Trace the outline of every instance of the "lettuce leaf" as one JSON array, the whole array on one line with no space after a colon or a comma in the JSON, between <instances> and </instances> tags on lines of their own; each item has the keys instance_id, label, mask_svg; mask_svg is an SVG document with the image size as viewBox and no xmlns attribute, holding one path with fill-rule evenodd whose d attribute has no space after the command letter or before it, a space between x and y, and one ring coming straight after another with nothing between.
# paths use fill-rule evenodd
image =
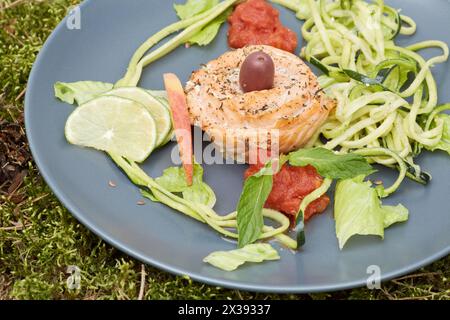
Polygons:
<instances>
[{"instance_id":1,"label":"lettuce leaf","mask_svg":"<svg viewBox=\"0 0 450 320\"><path fill-rule=\"evenodd\" d=\"M174 4L174 8L178 16L182 20L189 19L210 9L217 5L219 2L219 0L189 0L184 4Z\"/></svg>"},{"instance_id":2,"label":"lettuce leaf","mask_svg":"<svg viewBox=\"0 0 450 320\"><path fill-rule=\"evenodd\" d=\"M197 203L203 204L211 208L215 205L216 201L216 197L214 192L210 186L203 182L199 183L196 183L182 191L183 198L192 202Z\"/></svg>"},{"instance_id":3,"label":"lettuce leaf","mask_svg":"<svg viewBox=\"0 0 450 320\"><path fill-rule=\"evenodd\" d=\"M240 266L247 262L253 262L258 263L262 262L266 260L279 260L280 257L277 251L270 246L272 245L265 243L261 243L257 244L250 244L240 249L233 250L229 251L220 251L214 252L205 257L203 261L212 265L220 269L227 271L231 271L235 270Z\"/></svg>"},{"instance_id":4,"label":"lettuce leaf","mask_svg":"<svg viewBox=\"0 0 450 320\"><path fill-rule=\"evenodd\" d=\"M279 4L295 12L296 13L296 17L301 20L306 20L310 18L312 16L310 8L307 0L272 0L272 2Z\"/></svg>"},{"instance_id":5,"label":"lettuce leaf","mask_svg":"<svg viewBox=\"0 0 450 320\"><path fill-rule=\"evenodd\" d=\"M227 21L227 16L231 13L232 9L229 10L220 15L198 33L189 39L189 44L196 44L200 46L205 46L212 42L217 35L219 31L222 24Z\"/></svg>"},{"instance_id":6,"label":"lettuce leaf","mask_svg":"<svg viewBox=\"0 0 450 320\"><path fill-rule=\"evenodd\" d=\"M100 95L109 91L113 88L113 84L109 83L94 81L80 81L76 82L69 83L59 82L55 82L54 87L55 96L64 102L71 104L77 103L76 104L80 105Z\"/></svg>"},{"instance_id":7,"label":"lettuce leaf","mask_svg":"<svg viewBox=\"0 0 450 320\"><path fill-rule=\"evenodd\" d=\"M298 5L296 13L296 17L301 20L306 20L313 16L312 15L311 10L308 4L307 0L293 0L298 3Z\"/></svg>"},{"instance_id":8,"label":"lettuce leaf","mask_svg":"<svg viewBox=\"0 0 450 320\"><path fill-rule=\"evenodd\" d=\"M441 150L446 151L450 156L450 115L448 114L440 114L436 116L436 118L441 119L444 123L443 135L439 143L435 146L429 149L432 151L437 150Z\"/></svg>"},{"instance_id":9,"label":"lettuce leaf","mask_svg":"<svg viewBox=\"0 0 450 320\"><path fill-rule=\"evenodd\" d=\"M181 167L169 167L163 171L163 175L155 179L158 184L159 184L170 192L182 192L189 187L186 182L185 173L184 169ZM194 164L193 185L202 182L203 172L203 168L198 164Z\"/></svg>"},{"instance_id":10,"label":"lettuce leaf","mask_svg":"<svg viewBox=\"0 0 450 320\"><path fill-rule=\"evenodd\" d=\"M384 239L384 229L395 223L408 220L408 209L400 204L396 206L383 206L379 198L375 189L371 187L370 181L363 182L364 176L360 176L353 179L343 180L337 183L335 197L335 203L334 214L336 222L336 233L339 243L340 250L342 249L348 240L355 235L377 235Z\"/></svg>"},{"instance_id":11,"label":"lettuce leaf","mask_svg":"<svg viewBox=\"0 0 450 320\"><path fill-rule=\"evenodd\" d=\"M232 12L232 8L231 8L225 12L212 21L206 26L201 30L190 38L187 42L190 44L196 44L201 46L205 46L212 42L217 35L219 31L221 26L227 19L228 15ZM179 18L182 20L188 19L205 12L209 10L218 4L220 0L189 0L184 4L175 4L174 8Z\"/></svg>"},{"instance_id":12,"label":"lettuce leaf","mask_svg":"<svg viewBox=\"0 0 450 320\"><path fill-rule=\"evenodd\" d=\"M156 182L170 192L177 193L182 193L184 199L205 205L211 208L216 204L216 197L214 192L203 180L203 168L198 164L194 164L193 184L190 186L187 185L185 177L185 170L181 167L170 167L164 170L162 176L155 179Z\"/></svg>"}]
</instances>

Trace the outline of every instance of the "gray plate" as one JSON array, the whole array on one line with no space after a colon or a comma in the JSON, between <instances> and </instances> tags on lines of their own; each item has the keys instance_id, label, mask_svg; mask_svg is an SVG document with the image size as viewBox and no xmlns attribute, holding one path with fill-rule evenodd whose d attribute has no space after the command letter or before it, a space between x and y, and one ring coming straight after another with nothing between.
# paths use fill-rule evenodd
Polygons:
<instances>
[{"instance_id":1,"label":"gray plate","mask_svg":"<svg viewBox=\"0 0 450 320\"><path fill-rule=\"evenodd\" d=\"M369 265L379 265L383 281L412 271L448 254L450 250L450 214L448 204L450 185L449 156L441 152L427 153L418 162L435 177L427 187L406 181L397 193L386 201L391 204L402 203L411 210L409 222L388 228L383 241L375 237L354 237L343 251L339 251L335 235L331 207L326 213L315 218L307 225L307 243L302 251L296 254L281 248L281 261L255 265L248 265L232 273L223 272L203 263L202 259L212 251L233 249L236 245L225 241L207 226L179 214L160 204L148 203L144 206L137 206L136 202L141 199L138 191L103 153L71 146L64 139L64 124L73 107L56 100L53 95L53 83L59 81L96 80L114 82L121 77L134 50L149 36L176 19L171 1L125 0L84 1L81 7L81 30L67 30L65 20L55 30L41 51L32 71L27 91L25 112L27 133L34 158L43 176L56 195L78 220L110 244L145 262L173 273L187 275L196 280L215 285L248 290L275 292L312 292L336 290L366 285L367 269ZM154 64L145 71L141 84L145 88L162 89L162 72L175 72L184 80L201 64L218 56L227 50L225 27L215 42L206 48L193 47L189 49L182 47ZM416 36L401 40L401 45L427 39L439 39L450 43L449 25L450 7L449 1L398 0L389 2L417 21L419 27ZM206 178L218 195L217 211L224 213L234 209L241 189L244 166L230 165L205 166ZM170 164L171 145L151 155L143 168L154 177ZM434 72L439 87L440 101L450 101L450 63L434 67ZM284 23L294 30L299 30L300 25L291 12L281 9L281 17ZM381 170L380 178L388 182L393 180L395 172ZM108 186L108 180L116 180L118 187L113 189Z\"/></svg>"}]
</instances>

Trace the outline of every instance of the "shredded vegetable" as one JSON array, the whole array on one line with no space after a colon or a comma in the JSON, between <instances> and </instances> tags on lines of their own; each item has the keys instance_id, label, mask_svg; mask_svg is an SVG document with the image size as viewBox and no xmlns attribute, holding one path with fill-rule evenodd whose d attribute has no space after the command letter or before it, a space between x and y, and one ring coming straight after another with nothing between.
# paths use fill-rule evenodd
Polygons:
<instances>
[{"instance_id":1,"label":"shredded vegetable","mask_svg":"<svg viewBox=\"0 0 450 320\"><path fill-rule=\"evenodd\" d=\"M223 235L234 239L238 239L238 233L231 230L237 228L236 211L225 216L218 215L213 209L206 205L189 201L167 190L146 174L137 164L122 157L109 153L112 160L120 167L133 183L145 189L143 195L159 201L174 209L210 226L214 230ZM276 228L265 224L259 237L260 240L274 238L284 245L293 249L297 249L297 242L283 233L288 230L290 222L286 216L279 212L267 209L263 209L263 216L280 225Z\"/></svg>"},{"instance_id":2,"label":"shredded vegetable","mask_svg":"<svg viewBox=\"0 0 450 320\"><path fill-rule=\"evenodd\" d=\"M139 82L144 68L153 62L164 56L172 51L182 44L186 43L193 36L239 1L240 0L227 0L222 2L205 12L194 16L192 18L181 20L166 27L146 40L137 50L131 59L126 73L123 78L118 81L115 86L117 87L132 86L136 86ZM156 49L148 53L146 53L158 43L172 34L181 31L181 32Z\"/></svg>"},{"instance_id":3,"label":"shredded vegetable","mask_svg":"<svg viewBox=\"0 0 450 320\"><path fill-rule=\"evenodd\" d=\"M301 30L306 43L300 55L324 73L318 80L326 93L337 100L337 107L335 111L309 144L309 147L318 146L338 150L343 153L355 151L362 155L370 156L370 161L400 170L399 180L391 187L385 190L384 197L396 190L405 176L422 183L428 182L429 176L421 172L419 167L414 164L414 159L423 147L431 149L440 142L443 132L443 121L436 115L446 109L437 107L438 99L436 82L431 71L433 65L447 61L449 53L448 45L441 41L433 40L420 42L406 47L400 47L393 40L398 35L413 35L416 30L416 24L411 18L400 14L398 10L384 4L382 0L370 2L359 0L344 1L308 0L302 1L272 0L296 12L297 16L305 20ZM427 61L417 52L429 48L438 49L443 52Z\"/></svg>"}]
</instances>

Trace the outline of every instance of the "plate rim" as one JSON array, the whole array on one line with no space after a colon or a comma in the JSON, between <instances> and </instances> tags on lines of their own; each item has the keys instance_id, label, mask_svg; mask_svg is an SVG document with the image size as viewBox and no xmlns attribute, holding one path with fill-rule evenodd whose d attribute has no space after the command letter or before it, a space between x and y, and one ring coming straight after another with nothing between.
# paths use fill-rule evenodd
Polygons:
<instances>
[{"instance_id":1,"label":"plate rim","mask_svg":"<svg viewBox=\"0 0 450 320\"><path fill-rule=\"evenodd\" d=\"M45 41L36 57L29 75L27 83L27 89L24 102L24 120L26 136L33 159L40 173L44 180L58 200L76 220L93 233L107 243L130 256L138 260L146 263L156 268L177 276L187 276L196 281L209 285L254 292L270 293L293 294L315 293L322 292L331 292L367 286L367 279L359 279L331 285L306 285L280 286L252 284L243 282L223 279L218 279L212 276L207 276L203 275L199 272L191 272L170 265L140 254L132 248L104 232L101 228L84 216L82 209L78 208L77 204L71 201L64 192L57 187L57 182L52 178L51 169L47 167L41 158L29 125L30 121L30 97L34 81L36 81L37 75L41 65L41 57L44 56L49 47L66 23L67 19L67 14L51 33ZM448 246L440 251L430 256L415 263L388 273L383 273L380 278L382 283L400 276L413 272L438 260L450 254L450 243ZM90 4L93 0L85 0L77 6L82 9Z\"/></svg>"}]
</instances>

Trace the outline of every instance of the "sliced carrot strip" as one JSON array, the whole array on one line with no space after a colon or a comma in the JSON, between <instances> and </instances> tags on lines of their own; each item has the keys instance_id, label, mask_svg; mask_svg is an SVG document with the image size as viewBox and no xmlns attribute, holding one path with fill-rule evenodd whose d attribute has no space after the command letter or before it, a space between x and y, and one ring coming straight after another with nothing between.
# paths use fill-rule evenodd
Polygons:
<instances>
[{"instance_id":1,"label":"sliced carrot strip","mask_svg":"<svg viewBox=\"0 0 450 320\"><path fill-rule=\"evenodd\" d=\"M168 73L163 75L166 92L167 91L169 103L171 111L173 124L177 141L179 148L180 156L185 172L187 184L192 186L193 172L193 155L192 136L191 127L186 98L182 84L176 75L171 73Z\"/></svg>"}]
</instances>

